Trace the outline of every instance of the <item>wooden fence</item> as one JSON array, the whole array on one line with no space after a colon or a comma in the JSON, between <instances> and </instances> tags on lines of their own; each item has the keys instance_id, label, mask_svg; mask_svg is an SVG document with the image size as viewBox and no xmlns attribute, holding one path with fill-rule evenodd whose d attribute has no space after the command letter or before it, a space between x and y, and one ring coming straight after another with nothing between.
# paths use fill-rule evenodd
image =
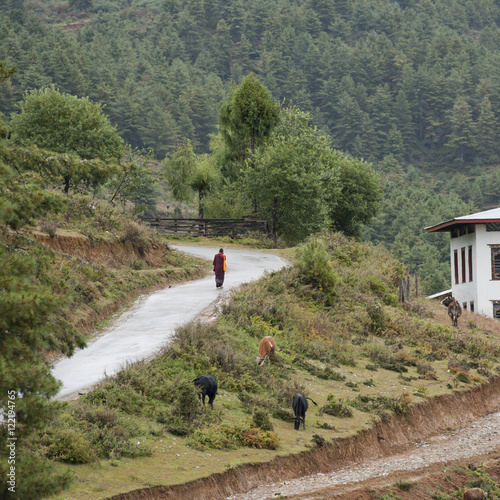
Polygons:
<instances>
[{"instance_id":1,"label":"wooden fence","mask_svg":"<svg viewBox=\"0 0 500 500\"><path fill-rule=\"evenodd\" d=\"M267 233L268 229L266 220L252 217L235 218L202 219L198 218L160 218L144 218L143 221L159 232L167 234L198 236L205 236L210 237L239 235L250 232L260 232Z\"/></svg>"}]
</instances>

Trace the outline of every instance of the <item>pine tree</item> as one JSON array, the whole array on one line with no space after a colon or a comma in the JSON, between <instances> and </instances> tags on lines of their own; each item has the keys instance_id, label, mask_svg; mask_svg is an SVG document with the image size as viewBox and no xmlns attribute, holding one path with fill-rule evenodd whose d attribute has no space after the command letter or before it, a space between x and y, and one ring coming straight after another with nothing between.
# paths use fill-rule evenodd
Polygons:
<instances>
[{"instance_id":1,"label":"pine tree","mask_svg":"<svg viewBox=\"0 0 500 500\"><path fill-rule=\"evenodd\" d=\"M211 44L217 69L217 73L222 79L226 79L230 76L231 56L231 36L229 27L224 19L223 19L218 22L216 31L212 39Z\"/></svg>"},{"instance_id":2,"label":"pine tree","mask_svg":"<svg viewBox=\"0 0 500 500\"><path fill-rule=\"evenodd\" d=\"M69 7L73 9L81 10L82 11L87 11L91 9L92 7L92 0L69 0Z\"/></svg>"},{"instance_id":3,"label":"pine tree","mask_svg":"<svg viewBox=\"0 0 500 500\"><path fill-rule=\"evenodd\" d=\"M463 97L457 99L450 116L451 131L447 145L453 157L457 158L462 162L471 160L475 151L477 145L476 136L476 128L472 116L472 111Z\"/></svg>"},{"instance_id":4,"label":"pine tree","mask_svg":"<svg viewBox=\"0 0 500 500\"><path fill-rule=\"evenodd\" d=\"M394 105L394 114L396 121L396 125L401 134L402 140L403 140L404 150L407 155L413 145L415 139L414 128L410 106L404 91L400 90L397 95L395 104Z\"/></svg>"},{"instance_id":5,"label":"pine tree","mask_svg":"<svg viewBox=\"0 0 500 500\"><path fill-rule=\"evenodd\" d=\"M477 142L479 150L486 158L491 158L499 153L498 136L499 126L492 108L491 103L489 98L486 96L479 102L479 115L477 123Z\"/></svg>"}]
</instances>

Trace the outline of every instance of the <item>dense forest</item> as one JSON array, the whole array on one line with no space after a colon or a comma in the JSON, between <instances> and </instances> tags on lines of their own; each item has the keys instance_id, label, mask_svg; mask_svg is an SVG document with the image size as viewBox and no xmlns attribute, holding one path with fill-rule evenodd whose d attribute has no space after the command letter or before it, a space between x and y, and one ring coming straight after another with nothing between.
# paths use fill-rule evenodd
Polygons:
<instances>
[{"instance_id":1,"label":"dense forest","mask_svg":"<svg viewBox=\"0 0 500 500\"><path fill-rule=\"evenodd\" d=\"M278 103L290 103L309 115L313 124L329 137L332 148L371 163L383 182L385 196L375 217L362 236L376 243L383 243L411 270L421 272L429 292L449 287L448 243L444 235L425 235L423 228L449 218L498 205L500 146L498 135L500 128L500 5L494 0L403 1L367 0L257 0L249 4L240 0L79 0L39 2L0 1L0 60L18 71L0 86L0 112L4 130L26 92L53 84L62 92L99 102L122 139L133 148L150 149L159 161L170 155L181 141L188 141L197 155L211 153L211 139L218 130L219 109L230 93L231 84L240 85L245 76L253 72Z\"/></svg>"}]
</instances>

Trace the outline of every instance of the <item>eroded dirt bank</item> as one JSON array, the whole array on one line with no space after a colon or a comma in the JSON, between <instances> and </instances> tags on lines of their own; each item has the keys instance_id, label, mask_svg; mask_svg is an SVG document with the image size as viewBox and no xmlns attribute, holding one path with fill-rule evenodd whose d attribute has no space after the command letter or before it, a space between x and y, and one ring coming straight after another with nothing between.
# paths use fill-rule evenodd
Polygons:
<instances>
[{"instance_id":1,"label":"eroded dirt bank","mask_svg":"<svg viewBox=\"0 0 500 500\"><path fill-rule=\"evenodd\" d=\"M71 236L67 235L62 236L58 235L53 238L45 234L34 232L33 237L38 241L44 245L51 248L57 252L69 255L73 257L81 258L87 261L107 265L112 267L122 265L130 266L135 261L143 260L148 265L152 267L161 267L164 263L165 254L169 251L165 245L156 243L150 241L146 244L140 245L129 242L111 241L94 241L83 235L76 234Z\"/></svg>"},{"instance_id":2,"label":"eroded dirt bank","mask_svg":"<svg viewBox=\"0 0 500 500\"><path fill-rule=\"evenodd\" d=\"M462 391L424 401L414 407L405 414L391 415L376 423L372 428L360 432L353 437L338 439L331 443L293 456L279 457L268 463L246 465L202 479L180 485L147 488L111 497L111 500L174 500L218 500L250 490L264 483L284 481L316 473L325 473L357 462L392 455L402 450L411 443L422 440L448 429L463 426L500 408L500 377L495 377L489 383L466 392Z\"/></svg>"}]
</instances>

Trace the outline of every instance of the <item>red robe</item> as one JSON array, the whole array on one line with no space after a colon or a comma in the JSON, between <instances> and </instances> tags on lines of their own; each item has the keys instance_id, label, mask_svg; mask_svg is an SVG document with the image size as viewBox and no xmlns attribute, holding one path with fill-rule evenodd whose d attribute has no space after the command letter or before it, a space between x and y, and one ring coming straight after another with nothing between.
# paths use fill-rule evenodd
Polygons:
<instances>
[{"instance_id":1,"label":"red robe","mask_svg":"<svg viewBox=\"0 0 500 500\"><path fill-rule=\"evenodd\" d=\"M226 257L225 255L221 253L217 253L214 258L213 261L213 265L214 271L216 276L224 276L224 261Z\"/></svg>"}]
</instances>

